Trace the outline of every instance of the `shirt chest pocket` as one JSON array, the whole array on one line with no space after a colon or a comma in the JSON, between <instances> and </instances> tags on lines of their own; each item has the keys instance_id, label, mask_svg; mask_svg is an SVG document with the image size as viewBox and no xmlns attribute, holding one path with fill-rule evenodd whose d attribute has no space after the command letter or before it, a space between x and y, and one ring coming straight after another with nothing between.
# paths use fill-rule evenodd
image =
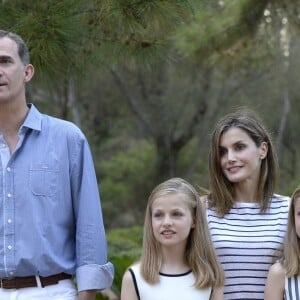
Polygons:
<instances>
[{"instance_id":1,"label":"shirt chest pocket","mask_svg":"<svg viewBox=\"0 0 300 300\"><path fill-rule=\"evenodd\" d=\"M57 187L59 175L59 170L58 166L49 164L42 163L44 164L36 164L31 166L29 172L29 183L31 191L34 195L41 196L51 196L55 194L57 190Z\"/></svg>"}]
</instances>

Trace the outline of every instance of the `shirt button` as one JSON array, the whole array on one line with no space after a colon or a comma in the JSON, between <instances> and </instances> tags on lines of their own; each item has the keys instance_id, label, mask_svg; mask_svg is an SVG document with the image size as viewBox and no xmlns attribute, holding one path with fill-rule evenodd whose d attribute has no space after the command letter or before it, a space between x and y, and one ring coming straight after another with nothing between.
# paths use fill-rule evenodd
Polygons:
<instances>
[{"instance_id":1,"label":"shirt button","mask_svg":"<svg viewBox=\"0 0 300 300\"><path fill-rule=\"evenodd\" d=\"M11 221L13 220L9 219L7 221L9 224L13 222Z\"/></svg>"},{"instance_id":2,"label":"shirt button","mask_svg":"<svg viewBox=\"0 0 300 300\"><path fill-rule=\"evenodd\" d=\"M11 170L11 168L9 167L7 167L7 171L10 172Z\"/></svg>"},{"instance_id":3,"label":"shirt button","mask_svg":"<svg viewBox=\"0 0 300 300\"><path fill-rule=\"evenodd\" d=\"M13 248L11 247L13 246L9 245L6 247L10 250Z\"/></svg>"},{"instance_id":4,"label":"shirt button","mask_svg":"<svg viewBox=\"0 0 300 300\"><path fill-rule=\"evenodd\" d=\"M11 271L10 273L9 271L10 275L14 275L14 272Z\"/></svg>"},{"instance_id":5,"label":"shirt button","mask_svg":"<svg viewBox=\"0 0 300 300\"><path fill-rule=\"evenodd\" d=\"M9 198L12 196L11 193L8 193L7 196Z\"/></svg>"}]
</instances>

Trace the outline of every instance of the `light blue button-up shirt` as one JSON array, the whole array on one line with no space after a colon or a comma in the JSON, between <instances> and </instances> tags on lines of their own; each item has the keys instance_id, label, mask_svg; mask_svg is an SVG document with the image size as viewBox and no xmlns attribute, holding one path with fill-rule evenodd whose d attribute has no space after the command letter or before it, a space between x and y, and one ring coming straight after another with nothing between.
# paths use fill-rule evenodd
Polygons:
<instances>
[{"instance_id":1,"label":"light blue button-up shirt","mask_svg":"<svg viewBox=\"0 0 300 300\"><path fill-rule=\"evenodd\" d=\"M76 275L78 290L99 289L107 288L112 284L113 276L113 265L107 261L107 247L98 188L90 149L87 141L81 130L72 123L42 114L36 109L34 105L30 105L30 110L19 132L19 142L14 152L10 154L8 147L0 131L0 278L36 275L47 276L63 272Z\"/></svg>"}]
</instances>

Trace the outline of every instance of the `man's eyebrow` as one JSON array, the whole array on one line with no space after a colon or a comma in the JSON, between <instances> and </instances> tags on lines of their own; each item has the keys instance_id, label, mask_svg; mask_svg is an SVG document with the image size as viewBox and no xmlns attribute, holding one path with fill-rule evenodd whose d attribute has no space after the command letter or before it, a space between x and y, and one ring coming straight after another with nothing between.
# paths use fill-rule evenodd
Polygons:
<instances>
[{"instance_id":1,"label":"man's eyebrow","mask_svg":"<svg viewBox=\"0 0 300 300\"><path fill-rule=\"evenodd\" d=\"M0 55L0 60L4 60L2 59L7 60L13 60L11 56L5 55Z\"/></svg>"}]
</instances>

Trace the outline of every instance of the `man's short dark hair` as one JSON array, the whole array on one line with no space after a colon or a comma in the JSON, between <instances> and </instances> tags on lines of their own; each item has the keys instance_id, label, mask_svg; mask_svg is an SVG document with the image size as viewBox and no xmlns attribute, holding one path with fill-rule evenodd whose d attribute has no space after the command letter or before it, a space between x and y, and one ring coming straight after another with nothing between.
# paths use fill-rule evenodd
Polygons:
<instances>
[{"instance_id":1,"label":"man's short dark hair","mask_svg":"<svg viewBox=\"0 0 300 300\"><path fill-rule=\"evenodd\" d=\"M18 49L18 53L21 60L24 65L28 65L30 62L30 57L28 49L25 43L22 38L18 35L14 33L8 31L2 30L0 30L0 38L2 38L7 37L16 42Z\"/></svg>"}]
</instances>

